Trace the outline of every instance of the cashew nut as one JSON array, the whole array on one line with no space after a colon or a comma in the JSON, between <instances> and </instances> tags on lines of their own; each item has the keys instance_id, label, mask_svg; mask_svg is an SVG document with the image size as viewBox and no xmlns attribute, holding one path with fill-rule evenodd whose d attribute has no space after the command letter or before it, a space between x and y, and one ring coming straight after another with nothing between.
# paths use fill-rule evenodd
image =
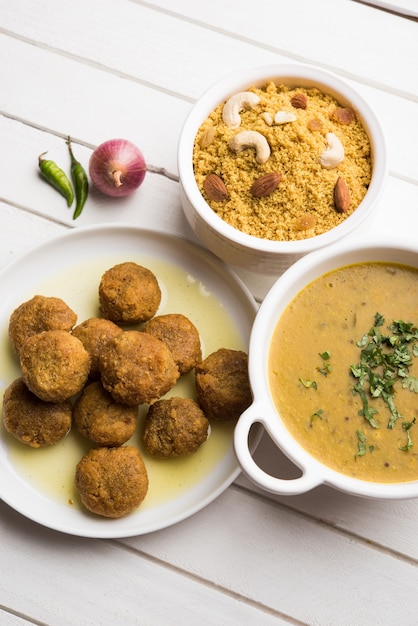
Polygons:
<instances>
[{"instance_id":1,"label":"cashew nut","mask_svg":"<svg viewBox=\"0 0 418 626\"><path fill-rule=\"evenodd\" d=\"M224 123L233 129L240 127L241 121L240 112L254 108L259 103L260 99L254 92L240 92L230 97L223 107L222 116Z\"/></svg>"},{"instance_id":2,"label":"cashew nut","mask_svg":"<svg viewBox=\"0 0 418 626\"><path fill-rule=\"evenodd\" d=\"M261 115L263 119L268 126L272 126L273 124L273 116L268 112L263 112Z\"/></svg>"},{"instance_id":3,"label":"cashew nut","mask_svg":"<svg viewBox=\"0 0 418 626\"><path fill-rule=\"evenodd\" d=\"M240 152L247 148L255 148L256 152L256 161L259 163L265 163L268 159L270 155L270 147L265 137L260 132L248 130L246 131L242 131L236 134L230 141L229 146L234 152Z\"/></svg>"},{"instance_id":4,"label":"cashew nut","mask_svg":"<svg viewBox=\"0 0 418 626\"><path fill-rule=\"evenodd\" d=\"M280 110L275 114L274 121L277 124L283 124L295 121L297 120L297 116L294 113L285 111L284 110Z\"/></svg>"},{"instance_id":5,"label":"cashew nut","mask_svg":"<svg viewBox=\"0 0 418 626\"><path fill-rule=\"evenodd\" d=\"M344 149L342 143L334 133L329 133L326 135L327 145L327 149L320 155L319 159L320 163L324 168L329 169L333 168L339 165L344 159Z\"/></svg>"}]
</instances>

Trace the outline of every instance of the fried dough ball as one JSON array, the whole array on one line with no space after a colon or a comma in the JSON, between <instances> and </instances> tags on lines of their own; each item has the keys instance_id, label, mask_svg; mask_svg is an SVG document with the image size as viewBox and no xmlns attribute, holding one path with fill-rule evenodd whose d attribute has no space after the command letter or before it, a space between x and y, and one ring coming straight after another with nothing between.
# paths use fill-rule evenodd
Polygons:
<instances>
[{"instance_id":1,"label":"fried dough ball","mask_svg":"<svg viewBox=\"0 0 418 626\"><path fill-rule=\"evenodd\" d=\"M21 347L28 338L43 331L50 330L61 330L70 331L77 320L77 315L62 299L55 297L49 297L41 295L35 295L34 297L18 306L12 313L10 317L8 330L9 334L9 338L15 352L19 354Z\"/></svg>"},{"instance_id":2,"label":"fried dough ball","mask_svg":"<svg viewBox=\"0 0 418 626\"><path fill-rule=\"evenodd\" d=\"M41 399L50 402L59 402L69 399L80 391L86 383L90 369L90 358L81 341L65 330L52 330L42 332L32 336L22 346L20 354L20 362L23 379L30 390Z\"/></svg>"},{"instance_id":3,"label":"fried dough ball","mask_svg":"<svg viewBox=\"0 0 418 626\"><path fill-rule=\"evenodd\" d=\"M105 390L100 381L94 381L85 387L74 404L73 411L73 417L76 428L85 437L97 445L112 447L119 446L126 442L134 433L137 423L138 411L136 406L129 406L115 402L109 392Z\"/></svg>"},{"instance_id":4,"label":"fried dough ball","mask_svg":"<svg viewBox=\"0 0 418 626\"><path fill-rule=\"evenodd\" d=\"M151 334L167 344L172 353L178 368L181 375L186 373L193 369L202 359L200 339L199 333L193 323L185 316L181 314L168 314L155 317L147 323L143 331Z\"/></svg>"},{"instance_id":5,"label":"fried dough ball","mask_svg":"<svg viewBox=\"0 0 418 626\"><path fill-rule=\"evenodd\" d=\"M250 404L252 400L248 371L248 357L245 352L231 349L222 348L211 354L195 367L195 374L197 397L199 403L208 419L221 420L236 420Z\"/></svg>"},{"instance_id":6,"label":"fried dough ball","mask_svg":"<svg viewBox=\"0 0 418 626\"><path fill-rule=\"evenodd\" d=\"M102 384L111 394L115 401L130 405L136 405L153 402L169 391L175 384L179 376L179 372L172 355L167 345L151 335L135 330L128 330L109 341L102 351L99 358Z\"/></svg>"},{"instance_id":7,"label":"fried dough ball","mask_svg":"<svg viewBox=\"0 0 418 626\"><path fill-rule=\"evenodd\" d=\"M151 405L145 420L143 439L146 448L150 454L163 458L183 456L194 453L207 439L209 426L209 422L198 404L193 399L178 397L160 400Z\"/></svg>"},{"instance_id":8,"label":"fried dough ball","mask_svg":"<svg viewBox=\"0 0 418 626\"><path fill-rule=\"evenodd\" d=\"M18 378L9 385L4 392L3 405L3 420L5 429L21 442L35 448L50 446L56 443L68 433L71 427L72 406L70 401L56 403L46 402L34 395L26 386L22 378Z\"/></svg>"},{"instance_id":9,"label":"fried dough ball","mask_svg":"<svg viewBox=\"0 0 418 626\"><path fill-rule=\"evenodd\" d=\"M122 333L122 329L110 320L103 318L98 318L94 317L83 321L72 330L72 334L80 340L89 354L91 359L90 374L90 378L97 379L100 377L99 361L99 355L104 345L112 338Z\"/></svg>"},{"instance_id":10,"label":"fried dough ball","mask_svg":"<svg viewBox=\"0 0 418 626\"><path fill-rule=\"evenodd\" d=\"M117 323L139 323L151 319L155 314L160 304L161 294L157 279L150 270L133 262L124 262L109 269L103 274L99 286L99 299L102 316Z\"/></svg>"},{"instance_id":11,"label":"fried dough ball","mask_svg":"<svg viewBox=\"0 0 418 626\"><path fill-rule=\"evenodd\" d=\"M85 454L76 467L75 483L83 504L90 512L109 518L119 518L126 515L136 509L146 496L148 489L148 476L143 460L138 450L131 446L109 448L105 447L92 449Z\"/></svg>"}]
</instances>

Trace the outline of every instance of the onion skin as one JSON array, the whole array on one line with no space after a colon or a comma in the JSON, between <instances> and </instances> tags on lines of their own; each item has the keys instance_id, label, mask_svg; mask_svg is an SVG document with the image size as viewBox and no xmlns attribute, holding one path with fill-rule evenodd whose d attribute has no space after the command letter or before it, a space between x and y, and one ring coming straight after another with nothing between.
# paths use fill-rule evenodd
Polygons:
<instances>
[{"instance_id":1,"label":"onion skin","mask_svg":"<svg viewBox=\"0 0 418 626\"><path fill-rule=\"evenodd\" d=\"M103 142L95 149L90 158L89 165L89 172L93 185L104 194L113 197L120 197L127 196L134 192L142 183L145 177L146 171L146 163L142 153L132 142L124 139L114 139Z\"/></svg>"}]
</instances>

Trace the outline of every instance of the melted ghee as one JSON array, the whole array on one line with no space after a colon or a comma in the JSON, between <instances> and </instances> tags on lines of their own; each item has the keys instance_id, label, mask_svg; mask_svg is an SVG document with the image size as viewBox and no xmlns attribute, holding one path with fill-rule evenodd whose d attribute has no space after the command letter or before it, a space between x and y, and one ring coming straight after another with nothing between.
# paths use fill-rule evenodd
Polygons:
<instances>
[{"instance_id":1,"label":"melted ghee","mask_svg":"<svg viewBox=\"0 0 418 626\"><path fill-rule=\"evenodd\" d=\"M161 304L157 314L182 313L194 323L201 336L202 351L204 357L221 347L245 350L244 342L230 313L214 295L198 279L183 269L155 259L134 258L129 259L147 267L157 276L162 293ZM142 443L142 428L147 405L139 407L138 429L127 444L137 446L143 456L149 479L149 491L140 509L150 508L177 497L195 485L210 473L232 448L234 423L212 423L208 440L191 456L173 459L159 459L148 454ZM9 460L17 472L35 488L50 497L77 507L82 507L74 484L75 466L92 444L73 429L66 437L53 446L37 449L24 445L6 432L2 422L0 430L0 436L6 445ZM115 264L121 262L120 258L109 257L74 267L45 282L41 282L21 297L22 302L37 294L60 297L78 314L78 324L85 319L99 315L98 302L98 286L103 272ZM20 375L17 357L13 353L8 340L8 328L3 328L0 334L0 387L4 388ZM194 374L190 373L181 377L167 397L176 395L195 398Z\"/></svg>"}]
</instances>

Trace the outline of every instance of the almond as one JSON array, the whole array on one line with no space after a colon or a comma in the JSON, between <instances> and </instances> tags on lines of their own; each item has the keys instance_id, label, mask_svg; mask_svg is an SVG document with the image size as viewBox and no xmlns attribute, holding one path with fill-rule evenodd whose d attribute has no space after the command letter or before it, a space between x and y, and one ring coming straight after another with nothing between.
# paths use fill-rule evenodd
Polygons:
<instances>
[{"instance_id":1,"label":"almond","mask_svg":"<svg viewBox=\"0 0 418 626\"><path fill-rule=\"evenodd\" d=\"M334 202L336 210L340 213L346 213L350 205L350 193L348 187L346 183L342 177L338 177L337 181L334 188Z\"/></svg>"},{"instance_id":2,"label":"almond","mask_svg":"<svg viewBox=\"0 0 418 626\"><path fill-rule=\"evenodd\" d=\"M224 182L217 174L212 173L208 175L203 184L203 187L209 199L219 202L221 202L227 199L229 195L226 187Z\"/></svg>"},{"instance_id":3,"label":"almond","mask_svg":"<svg viewBox=\"0 0 418 626\"><path fill-rule=\"evenodd\" d=\"M307 108L307 105L308 101L307 96L303 93L299 92L294 95L291 99L291 103L294 108L305 109Z\"/></svg>"},{"instance_id":4,"label":"almond","mask_svg":"<svg viewBox=\"0 0 418 626\"><path fill-rule=\"evenodd\" d=\"M281 179L281 174L278 172L271 172L260 177L255 181L251 187L250 192L254 197L259 198L268 196L275 191Z\"/></svg>"}]
</instances>

